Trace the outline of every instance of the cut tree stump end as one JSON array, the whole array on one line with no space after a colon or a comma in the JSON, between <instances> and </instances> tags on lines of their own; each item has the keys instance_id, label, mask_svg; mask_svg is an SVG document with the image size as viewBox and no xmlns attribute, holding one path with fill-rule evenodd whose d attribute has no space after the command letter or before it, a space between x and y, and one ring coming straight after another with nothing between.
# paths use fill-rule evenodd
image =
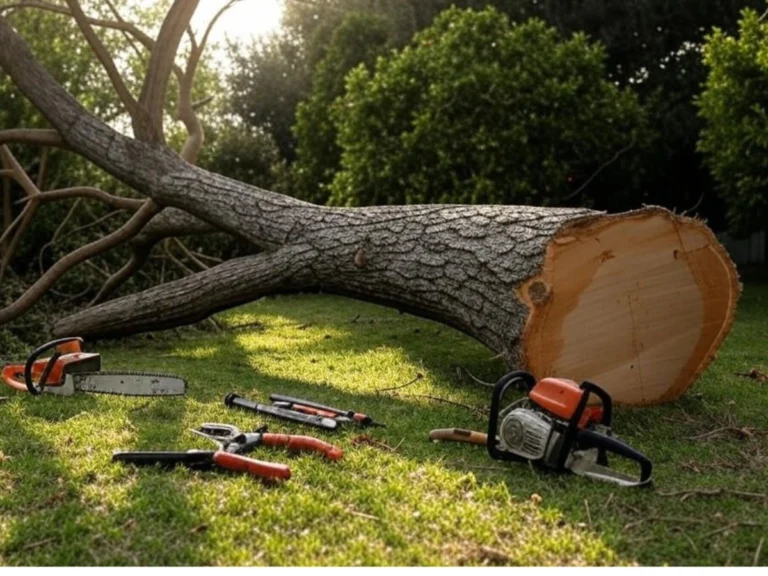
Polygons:
<instances>
[{"instance_id":1,"label":"cut tree stump end","mask_svg":"<svg viewBox=\"0 0 768 576\"><path fill-rule=\"evenodd\" d=\"M741 287L735 266L710 229L703 222L674 214L665 209L652 207L628 213L588 218L565 226L549 244L542 272L522 285L517 296L531 308L522 341L526 365L538 378L556 376L593 381L607 390L617 403L636 404L660 403L677 398L691 386L711 362L732 324Z\"/></svg>"}]
</instances>

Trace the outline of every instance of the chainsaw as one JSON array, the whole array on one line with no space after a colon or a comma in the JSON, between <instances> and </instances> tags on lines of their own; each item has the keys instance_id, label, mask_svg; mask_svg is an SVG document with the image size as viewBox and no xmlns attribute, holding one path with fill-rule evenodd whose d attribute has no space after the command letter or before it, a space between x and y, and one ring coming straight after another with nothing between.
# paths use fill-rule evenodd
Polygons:
<instances>
[{"instance_id":1,"label":"chainsaw","mask_svg":"<svg viewBox=\"0 0 768 576\"><path fill-rule=\"evenodd\" d=\"M76 391L133 396L173 396L186 394L186 383L183 379L171 375L134 372L111 372L101 371L101 354L83 352L82 347L83 339L75 337L69 337L51 341L36 349L31 353L24 364L9 364L2 369L2 378L9 387L36 395L46 392L62 396L72 396ZM43 353L53 349L53 354L48 358L40 358Z\"/></svg>"},{"instance_id":2,"label":"chainsaw","mask_svg":"<svg viewBox=\"0 0 768 576\"><path fill-rule=\"evenodd\" d=\"M579 384L572 380L557 378L545 378L538 381L528 372L516 371L503 376L496 384L493 391L487 437L487 449L492 458L500 460L528 460L545 468L560 472L569 471L576 474L625 486L640 486L650 484L652 464L645 456L613 436L611 427L612 403L610 395L597 385L586 381ZM608 461L608 453L621 457L640 469L637 477L610 467ZM505 393L514 388L524 391L526 396L501 408ZM590 404L593 395L601 401L599 405Z\"/></svg>"}]
</instances>

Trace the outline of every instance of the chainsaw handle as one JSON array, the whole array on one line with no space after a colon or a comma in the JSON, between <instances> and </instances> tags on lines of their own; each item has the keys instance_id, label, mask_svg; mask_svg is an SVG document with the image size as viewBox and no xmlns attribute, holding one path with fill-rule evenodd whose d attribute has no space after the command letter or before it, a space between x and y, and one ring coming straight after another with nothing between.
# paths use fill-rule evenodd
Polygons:
<instances>
[{"instance_id":1,"label":"chainsaw handle","mask_svg":"<svg viewBox=\"0 0 768 576\"><path fill-rule=\"evenodd\" d=\"M615 454L636 462L640 465L641 470L639 483L645 483L650 479L652 471L652 463L646 456L616 438L612 437L590 430L579 430L577 440L580 448L596 448L602 452L607 452Z\"/></svg>"},{"instance_id":2,"label":"chainsaw handle","mask_svg":"<svg viewBox=\"0 0 768 576\"><path fill-rule=\"evenodd\" d=\"M501 377L493 388L486 445L489 455L493 458L499 460L521 460L518 456L498 449L497 444L498 420L500 409L501 399L506 391L514 384L521 382L526 386L526 391L530 391L536 383L535 377L530 373L523 371L513 371Z\"/></svg>"},{"instance_id":3,"label":"chainsaw handle","mask_svg":"<svg viewBox=\"0 0 768 576\"><path fill-rule=\"evenodd\" d=\"M290 435L270 433L263 433L261 439L262 444L269 446L282 446L291 451L312 451L320 453L330 460L338 460L342 458L343 452L340 448L313 437L296 435Z\"/></svg>"},{"instance_id":4,"label":"chainsaw handle","mask_svg":"<svg viewBox=\"0 0 768 576\"><path fill-rule=\"evenodd\" d=\"M225 469L234 471L245 472L251 475L266 478L288 480L291 476L291 471L289 467L283 464L274 463L257 460L240 455L218 450L213 455L213 462L218 466Z\"/></svg>"},{"instance_id":5,"label":"chainsaw handle","mask_svg":"<svg viewBox=\"0 0 768 576\"><path fill-rule=\"evenodd\" d=\"M67 337L54 340L46 343L31 352L25 363L24 370L25 385L28 392L33 395L38 395L42 393L44 389L51 372L54 368L58 359L61 357L64 351L55 351L47 363L36 386L32 379L32 375L34 364L43 353L49 350L69 343L76 342L78 351L83 341L80 337Z\"/></svg>"}]
</instances>

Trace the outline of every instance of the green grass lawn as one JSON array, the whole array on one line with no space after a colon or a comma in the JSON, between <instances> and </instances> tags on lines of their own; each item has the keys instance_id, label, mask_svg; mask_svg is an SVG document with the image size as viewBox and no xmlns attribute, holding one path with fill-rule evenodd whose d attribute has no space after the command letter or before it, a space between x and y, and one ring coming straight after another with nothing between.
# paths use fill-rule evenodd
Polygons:
<instances>
[{"instance_id":1,"label":"green grass lawn","mask_svg":"<svg viewBox=\"0 0 768 576\"><path fill-rule=\"evenodd\" d=\"M182 374L190 384L186 399L138 399L82 394L68 399L15 394L0 406L0 564L280 565L565 564L768 564L768 384L735 375L755 367L768 373L768 284L754 284L745 289L734 328L714 365L682 399L666 406L617 410L614 427L620 436L654 460L654 489L624 489L570 475L553 475L523 464L491 461L482 447L428 442L431 428L456 426L485 430L483 414L423 397L433 396L483 409L489 404L489 389L459 379L455 367L464 367L483 379L495 380L504 370L488 350L464 336L442 326L376 306L329 296L296 296L267 299L218 316L226 330L215 334L191 330L100 345L105 368L161 371ZM345 459L332 464L314 455L290 456L278 449L260 448L252 457L291 464L293 479L279 486L267 486L250 477L229 473L131 468L109 462L114 449L209 449L205 441L186 431L202 422L232 422L246 431L268 423L272 431L315 434L344 448ZM222 399L231 390L266 402L270 393L280 392L364 411L389 424L383 429L324 432L225 408ZM692 491L721 488L732 492L706 496ZM419 372L425 377L399 390L376 392L410 382ZM376 443L360 441L361 433L370 434Z\"/></svg>"}]
</instances>

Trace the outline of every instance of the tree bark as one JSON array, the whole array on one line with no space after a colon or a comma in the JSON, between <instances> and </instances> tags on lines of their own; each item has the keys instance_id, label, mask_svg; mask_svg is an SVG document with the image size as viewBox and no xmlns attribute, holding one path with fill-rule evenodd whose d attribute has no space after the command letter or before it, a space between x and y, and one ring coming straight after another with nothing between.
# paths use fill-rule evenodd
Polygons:
<instances>
[{"instance_id":1,"label":"tree bark","mask_svg":"<svg viewBox=\"0 0 768 576\"><path fill-rule=\"evenodd\" d=\"M148 291L104 303L59 321L54 328L55 335L113 336L188 324L218 311L275 292L318 289L393 306L441 322L468 333L505 358L510 365L529 368L538 377L552 375L599 381L619 402L644 403L668 400L682 393L709 364L730 327L740 289L734 265L706 225L657 207L611 216L585 209L449 205L334 208L317 206L223 177L192 166L160 143L146 143L123 136L87 112L36 63L14 31L0 17L0 65L61 135L67 146L165 208L159 217L172 207L190 216L190 226L209 226L244 238L263 250L258 255L241 258Z\"/></svg>"}]
</instances>

